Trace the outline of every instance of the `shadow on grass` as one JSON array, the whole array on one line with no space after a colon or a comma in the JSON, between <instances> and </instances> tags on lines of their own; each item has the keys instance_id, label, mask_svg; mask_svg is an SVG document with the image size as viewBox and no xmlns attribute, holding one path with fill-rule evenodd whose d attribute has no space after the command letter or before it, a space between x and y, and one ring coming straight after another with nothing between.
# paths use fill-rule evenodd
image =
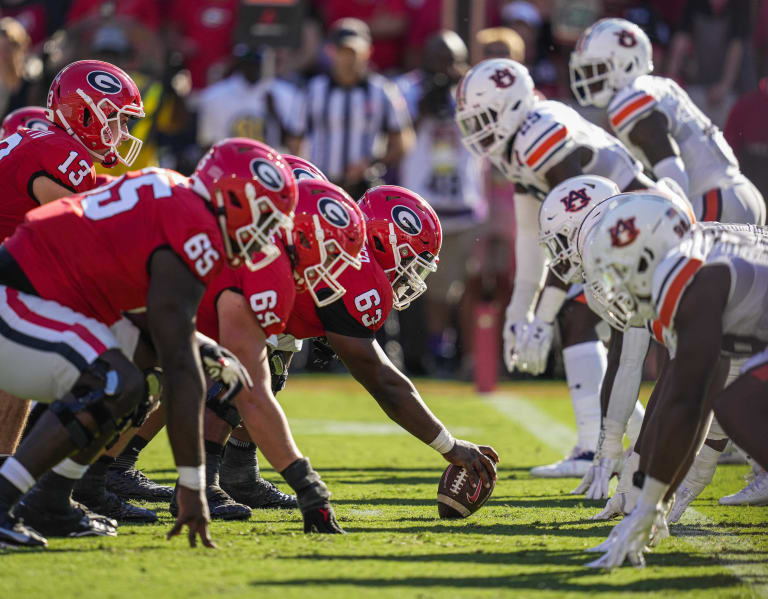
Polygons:
<instances>
[{"instance_id":1,"label":"shadow on grass","mask_svg":"<svg viewBox=\"0 0 768 599\"><path fill-rule=\"evenodd\" d=\"M735 577L724 575L714 575L675 577L662 576L629 582L614 582L609 574L605 576L605 582L579 582L586 577L594 577L598 572L584 568L563 572L552 572L530 573L506 576L423 576L398 578L384 577L349 579L307 578L279 581L251 581L251 585L257 587L287 587L311 585L350 587L401 588L414 587L418 588L449 587L454 590L458 588L485 589L510 589L540 591L545 590L602 593L608 593L613 596L622 591L646 592L724 588L737 586L740 582Z\"/></svg>"},{"instance_id":2,"label":"shadow on grass","mask_svg":"<svg viewBox=\"0 0 768 599\"><path fill-rule=\"evenodd\" d=\"M604 538L610 533L612 526L603 524L587 529L558 526L551 523L541 523L537 522L521 524L509 523L485 524L469 521L462 524L444 524L436 517L432 519L417 519L429 524L386 528L367 527L355 526L354 523L345 524L345 531L352 533L381 533L410 534L431 533L440 534L444 533L482 535L515 536L543 535L550 536L573 537ZM408 522L411 518L405 518L401 521Z\"/></svg>"}]
</instances>

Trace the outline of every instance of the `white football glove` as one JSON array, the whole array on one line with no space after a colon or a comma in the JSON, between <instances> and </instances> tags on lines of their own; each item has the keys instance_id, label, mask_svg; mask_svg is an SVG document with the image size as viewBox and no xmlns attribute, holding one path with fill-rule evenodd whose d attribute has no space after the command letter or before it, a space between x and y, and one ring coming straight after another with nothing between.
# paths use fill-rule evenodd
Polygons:
<instances>
[{"instance_id":1,"label":"white football glove","mask_svg":"<svg viewBox=\"0 0 768 599\"><path fill-rule=\"evenodd\" d=\"M517 365L518 370L536 375L543 373L546 368L548 355L551 347L553 336L553 324L542 320L538 316L534 316L533 320L524 327L522 331L518 330L518 336L516 345Z\"/></svg>"},{"instance_id":2,"label":"white football glove","mask_svg":"<svg viewBox=\"0 0 768 599\"><path fill-rule=\"evenodd\" d=\"M605 555L598 559L586 564L586 567L611 569L622 565L628 559L632 565L639 567L645 567L644 552L648 551L648 546L657 518L664 517L661 504L651 505L639 503L633 512L614 527L609 536L609 538L594 550L605 551Z\"/></svg>"},{"instance_id":3,"label":"white football glove","mask_svg":"<svg viewBox=\"0 0 768 599\"><path fill-rule=\"evenodd\" d=\"M613 458L599 458L596 456L591 467L584 476L578 487L571 492L571 494L580 494L585 493L585 499L595 500L604 499L609 496L609 485L612 477L619 474L619 459Z\"/></svg>"},{"instance_id":4,"label":"white football glove","mask_svg":"<svg viewBox=\"0 0 768 599\"><path fill-rule=\"evenodd\" d=\"M632 511L638 500L641 490L633 486L629 491L620 491L617 489L615 493L610 497L602 511L589 518L595 520L607 520L616 516L620 516L628 514Z\"/></svg>"},{"instance_id":5,"label":"white football glove","mask_svg":"<svg viewBox=\"0 0 768 599\"><path fill-rule=\"evenodd\" d=\"M526 319L514 321L506 320L503 331L503 358L505 366L510 373L514 371L518 357L516 347L517 336L524 330L528 323Z\"/></svg>"}]
</instances>

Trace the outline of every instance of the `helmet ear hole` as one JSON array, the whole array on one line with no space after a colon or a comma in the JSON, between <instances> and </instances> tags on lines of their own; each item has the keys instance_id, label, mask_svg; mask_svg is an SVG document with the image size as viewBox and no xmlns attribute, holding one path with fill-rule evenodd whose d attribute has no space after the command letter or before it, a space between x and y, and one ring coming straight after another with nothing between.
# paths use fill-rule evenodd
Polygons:
<instances>
[{"instance_id":1,"label":"helmet ear hole","mask_svg":"<svg viewBox=\"0 0 768 599\"><path fill-rule=\"evenodd\" d=\"M377 251L385 251L384 245L382 243L378 237L374 237L374 246Z\"/></svg>"},{"instance_id":2,"label":"helmet ear hole","mask_svg":"<svg viewBox=\"0 0 768 599\"><path fill-rule=\"evenodd\" d=\"M232 204L238 208L242 208L243 207L238 197L234 192L230 190L228 193L229 199Z\"/></svg>"},{"instance_id":3,"label":"helmet ear hole","mask_svg":"<svg viewBox=\"0 0 768 599\"><path fill-rule=\"evenodd\" d=\"M84 127L88 127L90 124L92 120L92 116L90 110L86 107L83 112L83 123Z\"/></svg>"}]
</instances>

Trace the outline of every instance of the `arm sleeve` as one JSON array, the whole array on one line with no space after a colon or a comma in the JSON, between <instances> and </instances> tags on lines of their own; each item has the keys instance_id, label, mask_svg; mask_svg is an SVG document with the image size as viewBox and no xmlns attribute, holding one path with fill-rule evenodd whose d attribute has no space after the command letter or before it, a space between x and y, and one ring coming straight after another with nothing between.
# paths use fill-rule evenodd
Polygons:
<instances>
[{"instance_id":1,"label":"arm sleeve","mask_svg":"<svg viewBox=\"0 0 768 599\"><path fill-rule=\"evenodd\" d=\"M535 301L539 291L543 285L546 275L545 254L538 242L538 216L539 204L529 193L515 193L515 201L516 233L515 246L516 264L514 288L511 300L506 311L507 322L512 322L526 318L533 307Z\"/></svg>"},{"instance_id":2,"label":"arm sleeve","mask_svg":"<svg viewBox=\"0 0 768 599\"><path fill-rule=\"evenodd\" d=\"M614 383L610 392L606 415L606 419L619 423L625 427L633 410L637 399L641 381L643 365L650 341L650 334L645 328L633 327L625 331L622 343L619 365L614 379Z\"/></svg>"}]
</instances>

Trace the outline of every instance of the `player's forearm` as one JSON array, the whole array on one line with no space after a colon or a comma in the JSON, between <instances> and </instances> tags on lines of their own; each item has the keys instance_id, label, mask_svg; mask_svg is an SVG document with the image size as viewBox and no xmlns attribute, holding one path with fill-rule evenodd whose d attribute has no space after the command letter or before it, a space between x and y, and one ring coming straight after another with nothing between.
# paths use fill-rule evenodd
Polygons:
<instances>
[{"instance_id":1,"label":"player's forearm","mask_svg":"<svg viewBox=\"0 0 768 599\"><path fill-rule=\"evenodd\" d=\"M646 353L650 342L650 335L645 329L633 327L626 332L619 347L609 346L609 364L611 360L611 351L619 350L618 366L611 384L607 390L607 401L605 407L604 416L613 421L626 425L633 410L638 396L642 375L642 371ZM619 334L612 331L612 337Z\"/></svg>"},{"instance_id":2,"label":"player's forearm","mask_svg":"<svg viewBox=\"0 0 768 599\"><path fill-rule=\"evenodd\" d=\"M164 365L164 404L166 412L166 424L170 443L177 466L200 466L203 462L203 422L202 418L205 392L204 382L201 371L195 360L195 350L191 346L185 360L180 359L177 364L170 367Z\"/></svg>"},{"instance_id":3,"label":"player's forearm","mask_svg":"<svg viewBox=\"0 0 768 599\"><path fill-rule=\"evenodd\" d=\"M240 392L235 401L240 415L246 428L252 439L259 447L266 458L279 473L295 461L303 457L293 438L285 415L280 405L276 400L269 389L258 382L252 389Z\"/></svg>"},{"instance_id":4,"label":"player's forearm","mask_svg":"<svg viewBox=\"0 0 768 599\"><path fill-rule=\"evenodd\" d=\"M544 252L538 242L538 203L530 195L522 193L515 196L516 233L515 242L516 263L514 289L511 300L507 308L506 317L508 322L514 322L525 318L529 311L534 307L536 299L545 279L546 273Z\"/></svg>"}]
</instances>

